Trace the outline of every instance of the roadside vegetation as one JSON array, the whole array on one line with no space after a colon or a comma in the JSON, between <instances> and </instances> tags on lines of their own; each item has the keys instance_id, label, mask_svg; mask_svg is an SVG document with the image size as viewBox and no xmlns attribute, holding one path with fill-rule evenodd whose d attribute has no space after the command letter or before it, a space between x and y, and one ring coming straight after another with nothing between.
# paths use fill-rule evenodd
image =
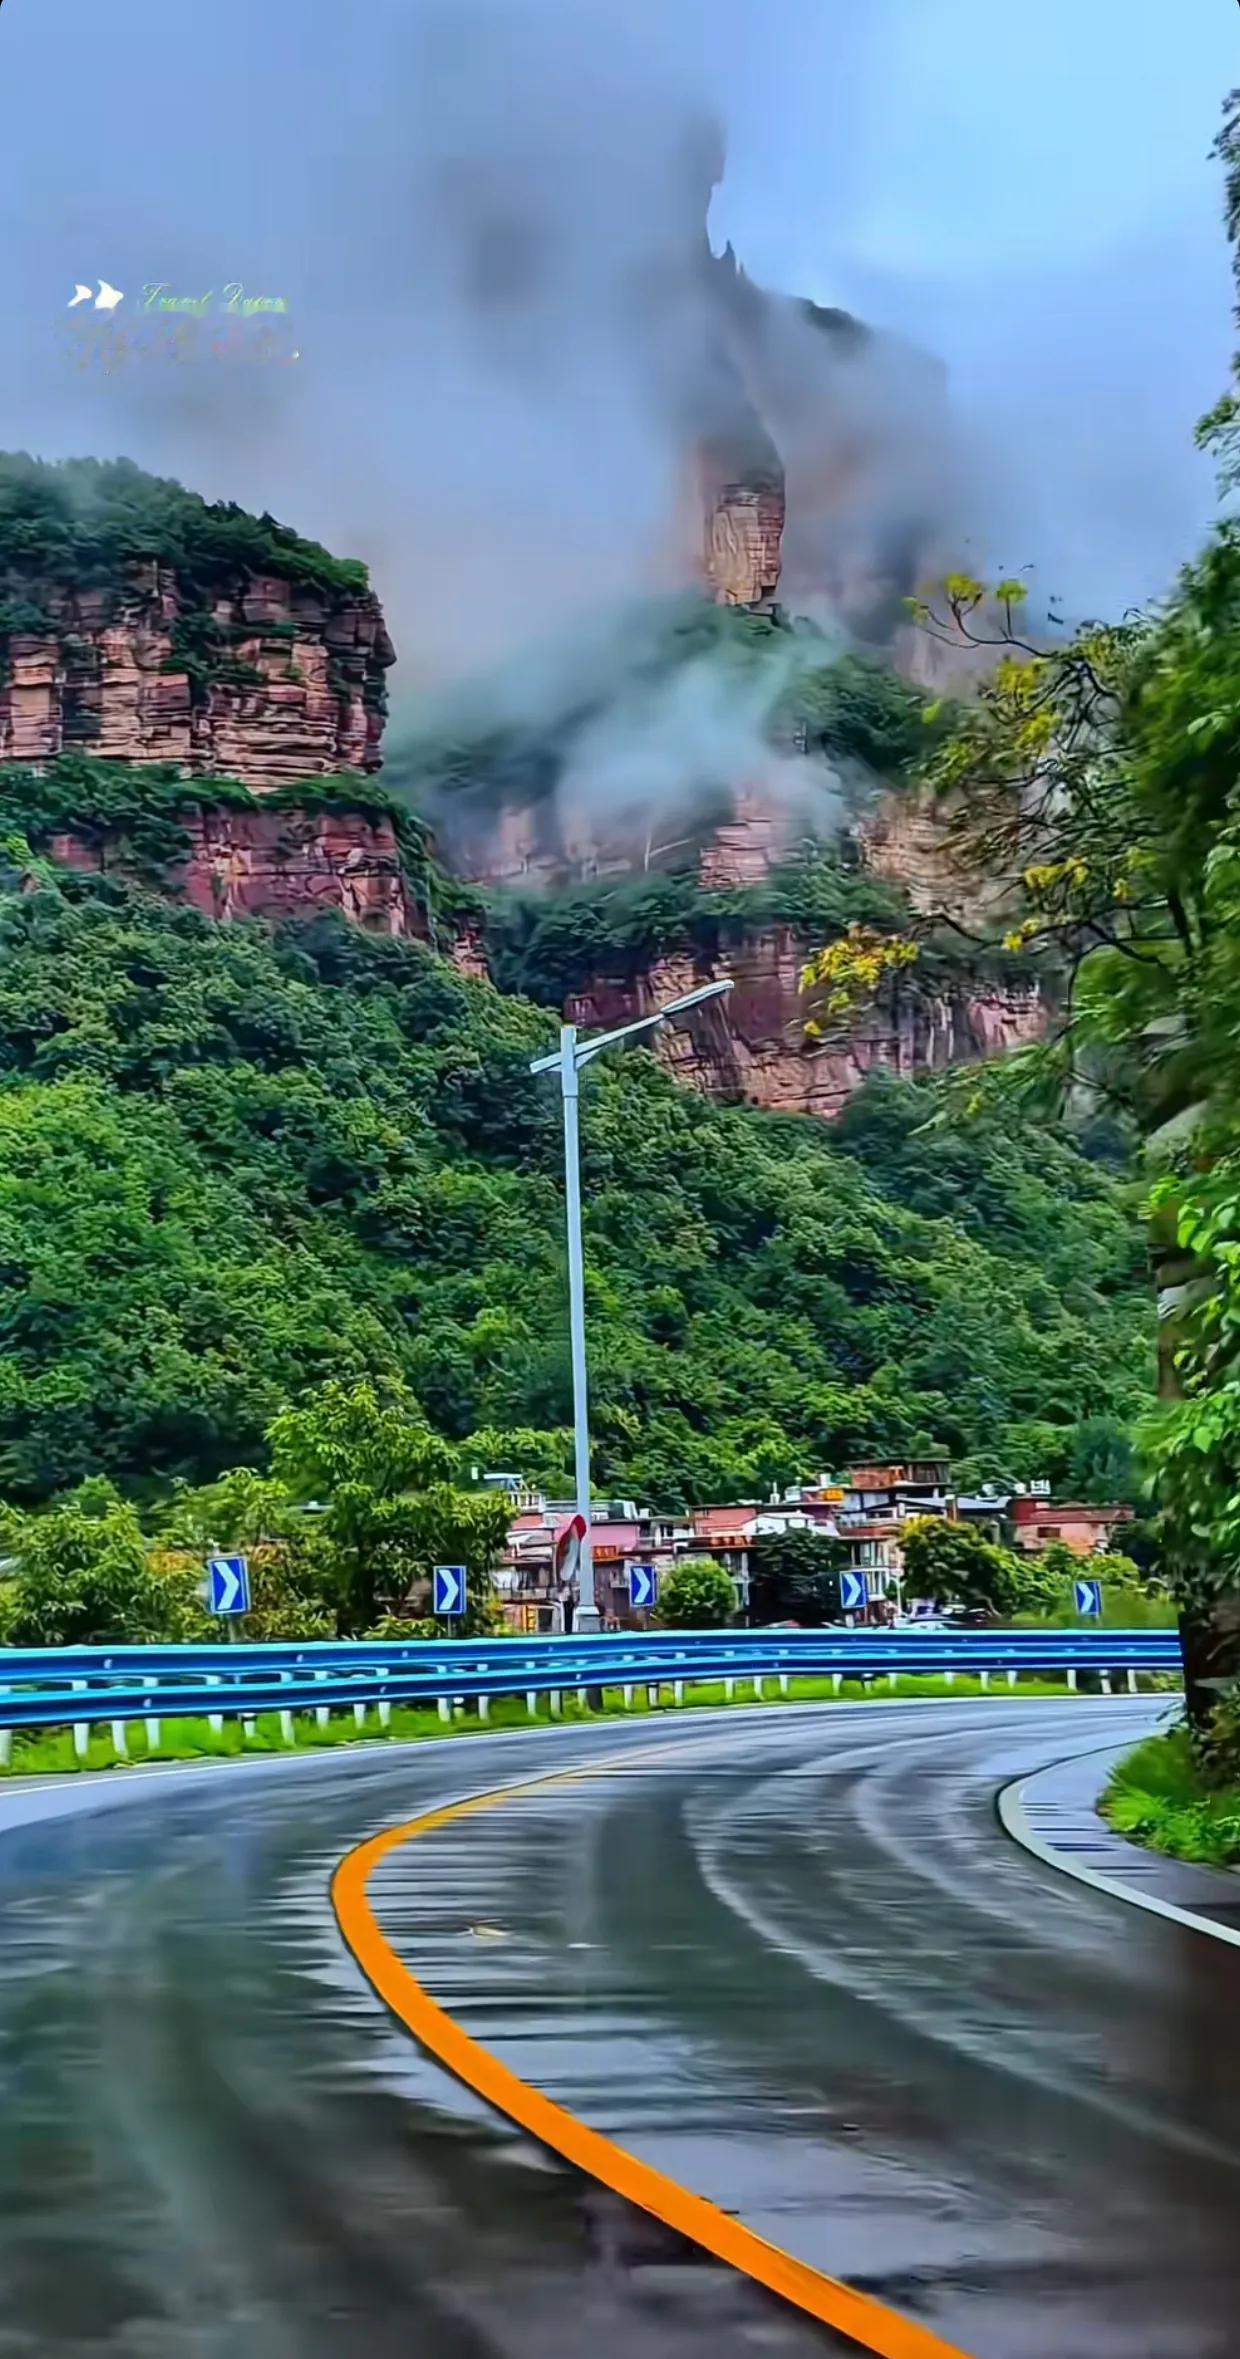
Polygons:
<instances>
[{"instance_id":1,"label":"roadside vegetation","mask_svg":"<svg viewBox=\"0 0 1240 2359\"><path fill-rule=\"evenodd\" d=\"M208 1554L243 1551L250 1561L252 1603L245 1630L252 1641L386 1635L449 1635L449 1626L403 1619L428 1604L435 1563L459 1564L466 1569L470 1607L450 1625L457 1636L487 1635L499 1626L491 1578L508 1530L508 1500L472 1484L460 1451L432 1431L404 1387L330 1382L297 1406L280 1412L267 1430L263 1468L238 1467L203 1487L176 1483L142 1512L106 1478L92 1478L41 1510L0 1510L0 1641L25 1648L97 1643L191 1642L219 1636L202 1599L204 1564Z\"/></svg>"},{"instance_id":2,"label":"roadside vegetation","mask_svg":"<svg viewBox=\"0 0 1240 2359\"><path fill-rule=\"evenodd\" d=\"M1052 1541L1036 1553L1006 1546L966 1523L921 1517L908 1523L901 1538L908 1594L987 1613L1020 1626L1069 1626L1076 1617L1075 1582L1084 1574L1100 1579L1103 1591L1102 1627L1155 1628L1175 1625L1175 1603L1155 1561L1144 1568L1117 1547L1084 1561L1062 1541ZM1144 1539L1147 1528L1136 1526Z\"/></svg>"},{"instance_id":3,"label":"roadside vegetation","mask_svg":"<svg viewBox=\"0 0 1240 2359\"><path fill-rule=\"evenodd\" d=\"M1187 1861L1218 1867L1240 1867L1240 1787L1232 1770L1233 1749L1230 1744L1212 1776L1187 1727L1146 1741L1125 1758L1113 1772L1099 1808L1115 1831L1145 1846Z\"/></svg>"}]
</instances>

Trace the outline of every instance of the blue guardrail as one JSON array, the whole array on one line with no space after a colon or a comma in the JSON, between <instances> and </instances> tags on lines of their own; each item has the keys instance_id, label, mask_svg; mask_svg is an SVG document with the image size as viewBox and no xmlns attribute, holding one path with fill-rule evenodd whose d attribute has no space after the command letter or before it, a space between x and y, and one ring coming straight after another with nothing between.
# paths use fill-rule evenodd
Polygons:
<instances>
[{"instance_id":1,"label":"blue guardrail","mask_svg":"<svg viewBox=\"0 0 1240 2359\"><path fill-rule=\"evenodd\" d=\"M456 1701L473 1700L484 1713L491 1697L525 1694L534 1710L539 1699L575 1692L708 1682L943 1675L1064 1676L1073 1686L1079 1673L1139 1675L1182 1672L1180 1642L1175 1630L991 1630L954 1633L860 1630L628 1633L583 1639L570 1637L484 1640L39 1649L0 1649L0 1732L73 1725L80 1738L93 1722L211 1715L250 1718L262 1712L380 1706L383 1718L394 1702L438 1703L446 1717Z\"/></svg>"}]
</instances>

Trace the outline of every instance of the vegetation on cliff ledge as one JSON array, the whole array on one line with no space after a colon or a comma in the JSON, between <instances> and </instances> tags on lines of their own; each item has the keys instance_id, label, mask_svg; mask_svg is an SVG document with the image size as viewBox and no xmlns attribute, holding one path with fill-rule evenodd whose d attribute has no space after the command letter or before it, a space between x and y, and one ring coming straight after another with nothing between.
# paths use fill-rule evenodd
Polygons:
<instances>
[{"instance_id":1,"label":"vegetation on cliff ledge","mask_svg":"<svg viewBox=\"0 0 1240 2359\"><path fill-rule=\"evenodd\" d=\"M468 706L407 737L389 753L389 776L416 806L459 825L490 826L500 811L550 802L573 775L589 774L622 754L626 777L650 776L664 818L679 812L678 834L726 814L735 780L719 773L719 761L740 742L821 756L830 765L894 782L912 773L946 726L946 713L929 720L923 695L879 659L841 651L812 625L691 597L647 602L568 654L543 683L518 677L471 685ZM670 741L675 776L666 771Z\"/></svg>"},{"instance_id":2,"label":"vegetation on cliff ledge","mask_svg":"<svg viewBox=\"0 0 1240 2359\"><path fill-rule=\"evenodd\" d=\"M809 840L794 848L758 882L713 888L693 869L593 880L552 892L496 888L482 896L484 934L496 983L556 1009L600 980L629 981L668 956L690 955L708 972L735 950L777 929L791 932L797 952L859 932L888 944L902 942L915 921L911 904L899 888L864 866L847 837L832 845ZM934 1001L971 987L1029 987L1051 979L1051 961L939 927L918 943L917 961L904 987L912 996Z\"/></svg>"},{"instance_id":3,"label":"vegetation on cliff ledge","mask_svg":"<svg viewBox=\"0 0 1240 2359\"><path fill-rule=\"evenodd\" d=\"M374 779L351 772L316 778L258 794L236 779L187 777L176 764L133 765L66 753L40 769L0 763L0 854L12 878L24 874L65 833L106 856L106 864L160 890L175 891L179 870L193 849L188 820L206 811L288 813L290 821L330 812L352 813L391 825L408 886L425 908L432 932L437 921L477 914L482 904L468 886L447 876L434 860L428 826Z\"/></svg>"},{"instance_id":4,"label":"vegetation on cliff ledge","mask_svg":"<svg viewBox=\"0 0 1240 2359\"><path fill-rule=\"evenodd\" d=\"M119 586L132 566L154 559L176 569L185 584L206 593L245 574L267 574L331 596L356 595L369 589L367 568L358 561L341 559L266 514L257 517L232 502L208 502L172 479L156 478L126 459L45 462L21 453L0 453L0 596L25 601L27 620L0 607L0 630L36 627L38 585L73 587Z\"/></svg>"},{"instance_id":5,"label":"vegetation on cliff ledge","mask_svg":"<svg viewBox=\"0 0 1240 2359\"><path fill-rule=\"evenodd\" d=\"M498 985L555 1007L600 978L627 979L667 956L689 953L709 962L744 938L783 925L815 934L837 932L859 922L897 933L910 919L908 904L897 890L861 867L846 851L806 843L757 884L725 888L703 886L695 869L589 881L554 893L496 889L486 895L486 940Z\"/></svg>"}]
</instances>

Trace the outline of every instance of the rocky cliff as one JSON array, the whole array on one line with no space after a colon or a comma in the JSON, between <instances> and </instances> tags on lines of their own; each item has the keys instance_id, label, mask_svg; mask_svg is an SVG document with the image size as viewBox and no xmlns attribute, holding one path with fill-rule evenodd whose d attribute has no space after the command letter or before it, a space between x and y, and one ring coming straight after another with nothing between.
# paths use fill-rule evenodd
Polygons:
<instances>
[{"instance_id":1,"label":"rocky cliff","mask_svg":"<svg viewBox=\"0 0 1240 2359\"><path fill-rule=\"evenodd\" d=\"M413 887L392 818L380 812L347 809L313 810L269 806L255 809L205 802L187 804L177 814L185 846L161 875L165 890L212 918L306 919L333 909L369 932L426 939L427 927L423 906ZM81 871L136 873L132 846L123 836L66 827L52 835L47 847L52 857Z\"/></svg>"},{"instance_id":2,"label":"rocky cliff","mask_svg":"<svg viewBox=\"0 0 1240 2359\"><path fill-rule=\"evenodd\" d=\"M777 927L740 941L716 960L672 955L630 976L603 976L569 1003L568 1018L587 1028L620 1026L725 973L734 981L731 995L690 1015L686 1028L664 1029L654 1036L655 1051L677 1079L712 1096L781 1112L833 1117L876 1069L914 1080L956 1064L999 1055L1043 1035L1046 1009L1037 987L1014 988L964 980L933 994L917 984L897 981L874 1006L833 1037L811 1042L805 1032L807 1009L800 979L808 945L803 935L790 927Z\"/></svg>"},{"instance_id":3,"label":"rocky cliff","mask_svg":"<svg viewBox=\"0 0 1240 2359\"><path fill-rule=\"evenodd\" d=\"M134 563L108 586L68 586L27 570L0 610L0 761L41 765L63 751L87 751L103 759L139 763L176 762L188 775L236 777L259 792L347 769L370 773L380 767L385 671L395 658L378 602L370 590L330 592L257 572L205 593L169 564L153 559Z\"/></svg>"},{"instance_id":4,"label":"rocky cliff","mask_svg":"<svg viewBox=\"0 0 1240 2359\"><path fill-rule=\"evenodd\" d=\"M776 459L756 464L746 448L722 439L704 443L695 455L694 498L702 529L702 583L718 604L763 608L774 603L780 585L786 506L783 473Z\"/></svg>"},{"instance_id":5,"label":"rocky cliff","mask_svg":"<svg viewBox=\"0 0 1240 2359\"><path fill-rule=\"evenodd\" d=\"M414 820L360 778L379 764L391 643L365 573L272 522L208 504L125 466L49 468L21 460L0 462L0 777L8 782L12 833L78 868L137 873L214 918L280 920L335 909L366 930L427 938L425 839ZM800 976L813 933L773 921L761 888L790 854L790 809L760 778L725 797L707 790L696 819L599 815L597 794L578 822L555 791L478 807L481 836L456 873L497 880L638 875L688 865L703 896L738 896L764 915L726 925L726 951L636 956L614 970L605 951L571 1007L582 1024L618 1024L725 970L736 988L686 1035L661 1036L659 1051L691 1086L776 1109L832 1116L876 1066L909 1076L1004 1050L1038 1033L1044 1017L1037 993L960 977L935 989L906 978L837 1038L809 1042ZM785 498L783 467L761 405L779 309L725 266L721 276L731 367L715 433L697 454L704 573L719 603L760 611L727 620L728 633L778 634L765 608L779 585ZM921 909L946 899L955 880L936 817L907 792L886 798L858 834L864 860ZM486 929L462 921L454 955L470 973L486 972ZM849 345L865 333L833 316L813 331Z\"/></svg>"}]
</instances>

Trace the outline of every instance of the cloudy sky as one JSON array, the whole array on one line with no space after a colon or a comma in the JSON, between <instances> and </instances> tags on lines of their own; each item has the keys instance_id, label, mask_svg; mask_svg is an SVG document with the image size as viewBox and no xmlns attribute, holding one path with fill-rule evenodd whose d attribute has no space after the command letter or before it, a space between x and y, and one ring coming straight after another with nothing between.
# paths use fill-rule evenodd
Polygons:
<instances>
[{"instance_id":1,"label":"cloudy sky","mask_svg":"<svg viewBox=\"0 0 1240 2359\"><path fill-rule=\"evenodd\" d=\"M661 238L680 234L666 165L676 124L711 110L726 121L729 161L710 226L764 282L851 307L943 356L971 460L967 528L979 561L1026 566L1078 611L1108 609L1155 594L1210 519L1211 471L1192 451L1192 422L1220 391L1230 346L1230 288L1211 145L1225 91L1240 78L1240 9L1231 1L1060 0L1027 12L977 0L656 0L398 0L221 0L4 0L0 20L0 447L127 455L219 495L266 507L371 561L403 636L439 659L469 626L486 656L517 597L541 628L569 601L628 587L649 558L668 481L652 418L654 361L630 368L619 317L595 292L661 260ZM269 363L172 365L139 353L111 374L82 354L97 323L65 311L75 283L103 278L124 291L129 321L145 284L283 295L291 325ZM554 225L554 257L508 252L504 269L543 276L523 334L488 315L485 352L452 275L462 219L487 208L488 253L511 188Z\"/></svg>"},{"instance_id":2,"label":"cloudy sky","mask_svg":"<svg viewBox=\"0 0 1240 2359\"><path fill-rule=\"evenodd\" d=\"M764 82L734 122L729 191L717 212L758 270L905 330L945 356L989 473L992 512L1015 565L1037 550L1049 585L1094 608L1146 596L1163 581L1212 514L1212 473L1192 450L1192 426L1220 387L1231 345L1229 268L1219 225L1219 168L1209 155L1224 94L1240 80L1240 8L1219 0L1045 0L1033 11L968 0L866 0L870 34L863 50L849 49L845 138L833 156L830 119L814 124L813 91L831 87L837 43L820 10L807 11L796 39L767 51Z\"/></svg>"}]
</instances>

